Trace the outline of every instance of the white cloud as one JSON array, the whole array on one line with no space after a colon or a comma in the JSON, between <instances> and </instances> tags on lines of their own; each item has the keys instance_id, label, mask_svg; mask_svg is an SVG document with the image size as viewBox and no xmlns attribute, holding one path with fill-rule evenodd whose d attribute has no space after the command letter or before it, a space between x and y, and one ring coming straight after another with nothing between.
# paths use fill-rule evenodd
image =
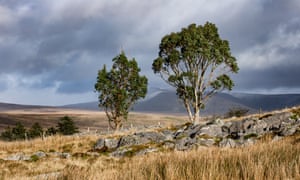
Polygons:
<instances>
[{"instance_id":1,"label":"white cloud","mask_svg":"<svg viewBox=\"0 0 300 180\"><path fill-rule=\"evenodd\" d=\"M283 64L299 64L298 60L291 58L289 58L295 50L300 49L300 29L296 29L295 31L287 32L290 25L295 23L300 25L300 21L293 20L291 23L285 24L280 26L272 33L267 41L261 44L258 44L251 48L239 54L238 57L240 67L250 70L251 69L261 70L262 69L269 68Z\"/></svg>"},{"instance_id":2,"label":"white cloud","mask_svg":"<svg viewBox=\"0 0 300 180\"><path fill-rule=\"evenodd\" d=\"M0 28L1 28L0 30L4 28L8 27L15 23L15 19L13 11L12 11L9 9L0 5Z\"/></svg>"}]
</instances>

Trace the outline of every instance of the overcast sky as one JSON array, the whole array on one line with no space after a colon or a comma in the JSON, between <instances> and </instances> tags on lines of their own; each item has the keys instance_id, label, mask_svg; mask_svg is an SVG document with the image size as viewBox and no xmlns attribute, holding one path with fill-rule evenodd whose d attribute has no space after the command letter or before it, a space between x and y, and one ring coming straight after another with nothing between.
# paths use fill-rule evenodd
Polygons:
<instances>
[{"instance_id":1,"label":"overcast sky","mask_svg":"<svg viewBox=\"0 0 300 180\"><path fill-rule=\"evenodd\" d=\"M111 60L123 49L129 57L135 57L142 69L142 74L148 76L151 89L169 87L158 76L153 74L151 67L153 60L157 57L159 44L162 37L171 32L177 32L191 23L203 24L207 21L217 24L221 38L229 41L233 55L237 58L240 69L239 74L233 76L236 85L233 90L239 92L282 93L300 93L300 0L170 0L44 0L0 0L0 102L48 105L58 105L97 100L97 95L94 91L94 85L97 76L97 72L104 64L111 65Z\"/></svg>"}]
</instances>

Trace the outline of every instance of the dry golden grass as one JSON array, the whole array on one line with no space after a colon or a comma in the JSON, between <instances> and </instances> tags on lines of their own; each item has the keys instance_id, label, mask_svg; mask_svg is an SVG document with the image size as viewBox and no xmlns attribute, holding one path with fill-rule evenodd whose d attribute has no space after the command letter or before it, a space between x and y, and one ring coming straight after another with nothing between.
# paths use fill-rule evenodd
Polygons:
<instances>
[{"instance_id":1,"label":"dry golden grass","mask_svg":"<svg viewBox=\"0 0 300 180\"><path fill-rule=\"evenodd\" d=\"M272 142L269 137L253 146L232 149L228 148L200 148L196 150L184 152L165 152L149 154L148 155L117 159L108 157L104 155L96 156L81 155L66 159L55 158L50 156L35 162L17 161L8 161L0 160L0 179L86 179L129 179L150 179L161 180L165 179L169 180L182 179L190 180L197 179L300 179L300 134L275 142ZM73 155L77 153L85 153L90 149L98 137L93 136L79 137L64 137L56 136L46 140L36 140L28 142L16 142L12 143L0 142L0 148L1 156L4 157L15 152L23 152L28 153L40 150L47 152L53 150L62 152L63 146L70 146L69 151Z\"/></svg>"},{"instance_id":2,"label":"dry golden grass","mask_svg":"<svg viewBox=\"0 0 300 180\"><path fill-rule=\"evenodd\" d=\"M290 137L282 141L276 142L270 142L260 143L254 146L242 148L230 149L210 148L184 152L174 152L151 154L146 156L136 157L129 159L114 160L103 166L103 161L99 160L87 167L77 166L70 166L64 169L63 173L63 177L67 179L99 179L100 176L103 179L147 179L164 180L162 179L173 180L182 179L187 180L210 179L296 179L300 179L300 136Z\"/></svg>"},{"instance_id":3,"label":"dry golden grass","mask_svg":"<svg viewBox=\"0 0 300 180\"><path fill-rule=\"evenodd\" d=\"M0 142L0 180L21 179L69 179L80 180L84 179L93 180L104 179L102 180L128 179L173 180L181 179L185 180L208 179L293 179L300 179L300 133L293 136L284 138L283 140L272 142L268 136L260 142L252 146L240 148L198 148L200 149L184 152L162 152L128 158L124 158L118 159L109 157L104 154L97 156L86 154L92 148L97 139L102 136L91 135L85 136L57 136L49 137L43 140L39 139L29 141L9 142ZM22 152L26 154L31 154L40 150L46 152L68 152L73 155L71 158L63 159L50 155L35 161L4 161L3 158L16 153ZM132 114L131 119L145 123L145 119L149 119L152 124L160 121L170 125L176 122L182 122L181 117L161 115L141 114ZM77 115L84 119L92 116L87 112L86 115L82 112Z\"/></svg>"}]
</instances>

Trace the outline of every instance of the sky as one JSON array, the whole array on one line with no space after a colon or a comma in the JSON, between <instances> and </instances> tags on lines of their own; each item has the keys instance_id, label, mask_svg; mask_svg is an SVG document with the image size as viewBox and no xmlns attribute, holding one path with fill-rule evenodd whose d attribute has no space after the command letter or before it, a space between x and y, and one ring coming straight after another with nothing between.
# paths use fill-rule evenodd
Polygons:
<instances>
[{"instance_id":1,"label":"sky","mask_svg":"<svg viewBox=\"0 0 300 180\"><path fill-rule=\"evenodd\" d=\"M110 67L112 59L123 49L128 57L136 59L141 69L141 73L149 78L149 90L169 87L159 76L154 74L151 68L152 61L158 56L158 48L162 37L172 32L179 32L182 28L194 23L201 26L208 21L214 23L218 28L221 38L229 41L232 54L236 57L240 70L238 74L232 76L235 83L234 92L263 93L300 93L300 0L294 0L167 0L54 0L0 0L0 102L43 105L61 105L98 100L94 88L98 71L105 64Z\"/></svg>"}]
</instances>

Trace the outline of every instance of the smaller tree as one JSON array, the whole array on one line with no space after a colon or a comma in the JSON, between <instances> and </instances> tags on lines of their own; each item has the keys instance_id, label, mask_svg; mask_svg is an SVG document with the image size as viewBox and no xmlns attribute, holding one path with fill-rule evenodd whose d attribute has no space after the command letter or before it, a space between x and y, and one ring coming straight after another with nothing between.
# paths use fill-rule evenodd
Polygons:
<instances>
[{"instance_id":1,"label":"smaller tree","mask_svg":"<svg viewBox=\"0 0 300 180\"><path fill-rule=\"evenodd\" d=\"M36 124L35 122L29 130L28 134L30 138L42 137L43 133L43 129L42 128L38 122L36 122Z\"/></svg>"},{"instance_id":2,"label":"smaller tree","mask_svg":"<svg viewBox=\"0 0 300 180\"><path fill-rule=\"evenodd\" d=\"M118 130L122 125L122 121L127 119L129 110L137 100L146 96L147 90L147 78L139 74L140 70L137 63L135 59L130 60L129 61L124 52L123 52L117 56L113 59L113 65L111 70L107 71L105 64L103 69L99 70L96 84L95 85L95 89L99 94L99 107L103 107L108 118L109 124L113 129Z\"/></svg>"},{"instance_id":3,"label":"smaller tree","mask_svg":"<svg viewBox=\"0 0 300 180\"><path fill-rule=\"evenodd\" d=\"M58 132L64 135L71 135L76 133L79 132L78 129L78 127L76 127L74 122L70 117L66 116L65 116L61 118L60 119L57 126L58 128Z\"/></svg>"}]
</instances>

